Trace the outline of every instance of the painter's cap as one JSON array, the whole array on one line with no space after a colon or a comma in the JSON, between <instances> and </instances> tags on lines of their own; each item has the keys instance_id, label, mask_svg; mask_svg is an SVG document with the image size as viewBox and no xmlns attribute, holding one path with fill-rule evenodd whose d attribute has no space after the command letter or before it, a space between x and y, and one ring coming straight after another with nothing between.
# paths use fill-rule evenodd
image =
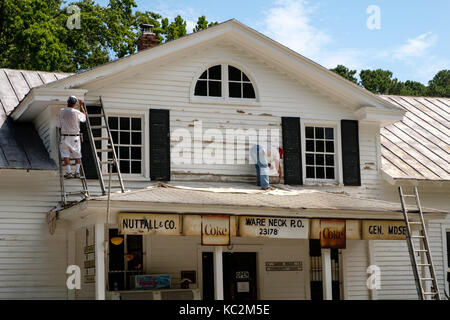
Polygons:
<instances>
[{"instance_id":1,"label":"painter's cap","mask_svg":"<svg viewBox=\"0 0 450 320\"><path fill-rule=\"evenodd\" d=\"M78 100L77 97L73 96L71 96L69 97L67 102L72 105L77 103Z\"/></svg>"}]
</instances>

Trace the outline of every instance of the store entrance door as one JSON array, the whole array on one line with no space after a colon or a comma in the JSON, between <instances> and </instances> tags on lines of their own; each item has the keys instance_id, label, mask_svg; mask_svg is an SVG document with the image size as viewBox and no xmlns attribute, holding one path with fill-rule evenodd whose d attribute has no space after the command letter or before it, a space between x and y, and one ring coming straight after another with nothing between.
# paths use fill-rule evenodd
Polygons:
<instances>
[{"instance_id":1,"label":"store entrance door","mask_svg":"<svg viewBox=\"0 0 450 320\"><path fill-rule=\"evenodd\" d=\"M224 296L225 300L257 300L257 285L256 262L256 253L227 253L223 253L223 270L224 292Z\"/></svg>"}]
</instances>

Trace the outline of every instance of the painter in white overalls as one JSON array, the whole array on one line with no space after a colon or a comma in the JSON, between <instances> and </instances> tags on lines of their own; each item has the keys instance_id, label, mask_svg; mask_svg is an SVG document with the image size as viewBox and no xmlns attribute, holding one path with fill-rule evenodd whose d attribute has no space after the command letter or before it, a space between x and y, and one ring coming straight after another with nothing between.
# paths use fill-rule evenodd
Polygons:
<instances>
[{"instance_id":1,"label":"painter in white overalls","mask_svg":"<svg viewBox=\"0 0 450 320\"><path fill-rule=\"evenodd\" d=\"M68 106L60 111L59 116L59 125L61 132L60 152L61 156L64 160L64 164L66 167L66 171L65 178L79 178L80 174L81 154L81 145L80 122L86 122L86 112L83 106L83 102L80 100L80 108L81 112L75 109L78 101L77 97L71 96L68 100ZM70 159L75 159L76 165L75 174L72 174L70 163Z\"/></svg>"}]
</instances>

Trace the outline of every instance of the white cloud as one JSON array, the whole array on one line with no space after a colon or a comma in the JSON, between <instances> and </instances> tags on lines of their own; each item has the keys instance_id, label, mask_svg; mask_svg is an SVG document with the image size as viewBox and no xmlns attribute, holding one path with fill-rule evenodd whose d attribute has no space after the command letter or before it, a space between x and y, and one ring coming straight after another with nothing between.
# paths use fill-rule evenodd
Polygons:
<instances>
[{"instance_id":1,"label":"white cloud","mask_svg":"<svg viewBox=\"0 0 450 320\"><path fill-rule=\"evenodd\" d=\"M421 57L425 55L428 51L428 49L435 45L437 43L438 37L432 33L428 32L420 35L418 37L411 39L407 39L406 43L395 49L393 53L393 57L401 60L413 57L413 58L417 57Z\"/></svg>"},{"instance_id":2,"label":"white cloud","mask_svg":"<svg viewBox=\"0 0 450 320\"><path fill-rule=\"evenodd\" d=\"M308 2L304 0L276 0L276 6L269 9L265 14L265 28L264 33L270 37L297 52L308 57L315 57L325 45L330 42L330 38L328 34L312 26L311 21L311 16L314 12L315 8L308 5Z\"/></svg>"}]
</instances>

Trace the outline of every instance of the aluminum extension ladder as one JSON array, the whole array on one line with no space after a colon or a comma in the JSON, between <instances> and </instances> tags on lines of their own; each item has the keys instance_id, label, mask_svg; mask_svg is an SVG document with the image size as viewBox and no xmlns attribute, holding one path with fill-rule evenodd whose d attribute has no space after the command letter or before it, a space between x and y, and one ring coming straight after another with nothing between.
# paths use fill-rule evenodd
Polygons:
<instances>
[{"instance_id":1,"label":"aluminum extension ladder","mask_svg":"<svg viewBox=\"0 0 450 320\"><path fill-rule=\"evenodd\" d=\"M119 189L124 194L125 189L114 145L112 136L109 128L108 119L105 113L103 105L102 99L100 96L100 114L89 114L86 106L85 110L88 114L86 123L87 125L87 130L91 147L95 161L95 165L101 189L103 195L110 194L113 189ZM106 137L94 137L92 130L96 129L106 129L107 134ZM89 119L92 118L101 118L101 123L102 124L91 126ZM119 184L112 185L112 176L117 176ZM97 149L95 141L101 141L103 147ZM105 185L105 176L108 177L108 186ZM116 167L116 172L112 172L112 167ZM107 165L106 170L103 170L103 165ZM112 155L112 159L109 161L109 155ZM102 160L102 158L107 160Z\"/></svg>"},{"instance_id":2,"label":"aluminum extension ladder","mask_svg":"<svg viewBox=\"0 0 450 320\"><path fill-rule=\"evenodd\" d=\"M417 187L414 187L414 194L410 195L403 194L402 187L399 187L399 191L403 214L406 225L406 232L408 248L417 289L418 295L420 300L426 300L430 298L434 300L440 300L440 295L434 266L430 250L429 242ZM411 214L407 208L405 198L414 198L416 202L418 219L411 219ZM413 242L417 238L420 242L420 249L416 249ZM426 291L426 283L431 283L431 287L429 292ZM422 271L429 270L429 276L424 275L425 272L420 272L419 268L422 268ZM420 255L421 261L418 263L416 254ZM413 234L413 231L418 231L418 235ZM413 230L414 226L419 227Z\"/></svg>"},{"instance_id":3,"label":"aluminum extension ladder","mask_svg":"<svg viewBox=\"0 0 450 320\"><path fill-rule=\"evenodd\" d=\"M65 181L68 180L64 177L65 175L65 165L64 160L61 156L60 147L61 139L61 135L58 128L57 129L58 153L60 173L61 200L63 205L67 205L68 201L68 197L73 196L80 196L84 199L89 197L89 192L84 169L81 161L80 166L80 178L70 178L73 180L79 179L81 183L81 190L77 191L66 191ZM70 164L72 168L74 164L75 159L70 159Z\"/></svg>"}]
</instances>

